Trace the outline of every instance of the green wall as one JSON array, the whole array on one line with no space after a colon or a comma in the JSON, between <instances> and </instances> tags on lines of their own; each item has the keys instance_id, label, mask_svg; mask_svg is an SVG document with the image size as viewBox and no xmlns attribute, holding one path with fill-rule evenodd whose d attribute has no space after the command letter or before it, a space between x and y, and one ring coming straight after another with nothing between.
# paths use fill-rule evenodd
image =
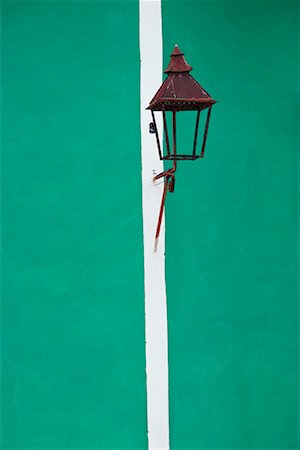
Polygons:
<instances>
[{"instance_id":1,"label":"green wall","mask_svg":"<svg viewBox=\"0 0 300 450\"><path fill-rule=\"evenodd\" d=\"M297 363L298 325L297 255L298 159L297 137L299 94L297 90L299 54L298 35L299 27L297 2L281 1L203 1L171 2L164 0L163 7L164 67L168 62L173 46L177 43L194 69L192 74L218 102L213 108L205 158L201 161L180 163L176 179L176 192L168 197L166 226L167 286L169 320L170 420L172 449L298 449L298 385L299 375Z\"/></svg>"},{"instance_id":2,"label":"green wall","mask_svg":"<svg viewBox=\"0 0 300 450\"><path fill-rule=\"evenodd\" d=\"M2 449L112 449L141 450L147 449L145 373L143 260L141 192L138 2L134 1L2 1L2 228ZM192 73L218 102L213 109L205 159L179 163L175 193L168 196L166 216L166 271L169 323L170 422L171 450L244 449L299 449L298 376L297 205L297 141L299 30L297 1L162 1L164 66L177 42L194 68Z\"/></svg>"},{"instance_id":3,"label":"green wall","mask_svg":"<svg viewBox=\"0 0 300 450\"><path fill-rule=\"evenodd\" d=\"M3 181L3 283L2 322L4 343L2 353L3 377L2 381L3 415L2 449L118 449L144 449L146 445L146 404L145 381L143 261L142 246L139 84L138 2L13 2L2 3L3 41L2 45L3 133L2 175Z\"/></svg>"}]
</instances>

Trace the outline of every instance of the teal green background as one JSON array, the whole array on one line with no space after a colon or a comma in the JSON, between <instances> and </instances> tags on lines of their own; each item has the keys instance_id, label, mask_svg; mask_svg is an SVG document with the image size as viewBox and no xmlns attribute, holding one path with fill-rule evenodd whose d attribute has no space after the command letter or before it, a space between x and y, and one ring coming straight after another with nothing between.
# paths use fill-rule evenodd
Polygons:
<instances>
[{"instance_id":1,"label":"teal green background","mask_svg":"<svg viewBox=\"0 0 300 450\"><path fill-rule=\"evenodd\" d=\"M192 74L218 102L213 108L205 158L199 161L179 163L176 179L176 192L167 198L166 231L167 294L168 298L171 449L299 449L298 370L298 218L298 155L297 136L299 95L298 84L299 42L298 2L283 1L203 1L171 2L163 0L164 67L176 42L194 69Z\"/></svg>"},{"instance_id":2,"label":"teal green background","mask_svg":"<svg viewBox=\"0 0 300 450\"><path fill-rule=\"evenodd\" d=\"M144 300L141 189L138 1L3 1L2 6L2 280L2 449L118 449L135 450L147 448L146 422ZM162 1L164 66L176 42L186 54L187 61L194 67L192 74L218 102L213 108L205 159L178 163L175 194L168 196L166 216L166 271L169 323L170 422L171 450L299 449L298 340L298 168L297 128L299 119L299 34L298 3L294 1ZM185 129L181 141L190 141Z\"/></svg>"},{"instance_id":3,"label":"teal green background","mask_svg":"<svg viewBox=\"0 0 300 450\"><path fill-rule=\"evenodd\" d=\"M139 89L138 2L13 2L2 3L2 70L3 155L2 160L3 198L3 217L2 384L2 449L145 449L147 445L144 336L144 303L142 233Z\"/></svg>"}]
</instances>

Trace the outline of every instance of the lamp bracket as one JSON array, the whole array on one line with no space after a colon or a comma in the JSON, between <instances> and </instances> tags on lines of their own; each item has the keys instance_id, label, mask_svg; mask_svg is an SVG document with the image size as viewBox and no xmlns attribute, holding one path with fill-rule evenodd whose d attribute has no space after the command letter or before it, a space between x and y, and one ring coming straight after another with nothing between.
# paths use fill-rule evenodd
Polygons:
<instances>
[{"instance_id":1,"label":"lamp bracket","mask_svg":"<svg viewBox=\"0 0 300 450\"><path fill-rule=\"evenodd\" d=\"M163 214L166 198L167 192L174 192L175 186L176 159L173 162L173 166L172 168L162 172L159 174L154 176L153 181L156 181L164 177L164 188L161 203L158 220L155 237L155 245L154 249L156 252L161 225Z\"/></svg>"}]
</instances>

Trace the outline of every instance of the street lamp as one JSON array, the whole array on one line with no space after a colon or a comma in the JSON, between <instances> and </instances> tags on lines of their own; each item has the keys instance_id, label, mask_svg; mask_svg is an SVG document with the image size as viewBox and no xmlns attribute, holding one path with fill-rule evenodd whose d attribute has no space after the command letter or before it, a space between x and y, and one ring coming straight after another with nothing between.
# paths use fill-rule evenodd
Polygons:
<instances>
[{"instance_id":1,"label":"street lamp","mask_svg":"<svg viewBox=\"0 0 300 450\"><path fill-rule=\"evenodd\" d=\"M216 102L206 91L190 74L192 68L186 61L183 54L177 45L175 45L169 64L165 72L168 75L146 109L151 110L152 118L149 129L150 133L155 133L158 150L160 160L173 160L173 167L153 177L155 181L165 176L164 188L155 237L155 249L157 245L167 191L173 192L175 185L175 175L177 161L182 160L194 160L204 157L212 106ZM193 136L193 143L192 147L188 152L184 149L177 149L177 114L183 114L187 111L195 111L195 126ZM205 115L205 125L201 145L197 145L198 140L200 116L203 111ZM156 122L155 113L162 114L163 124L163 135L160 139Z\"/></svg>"}]
</instances>

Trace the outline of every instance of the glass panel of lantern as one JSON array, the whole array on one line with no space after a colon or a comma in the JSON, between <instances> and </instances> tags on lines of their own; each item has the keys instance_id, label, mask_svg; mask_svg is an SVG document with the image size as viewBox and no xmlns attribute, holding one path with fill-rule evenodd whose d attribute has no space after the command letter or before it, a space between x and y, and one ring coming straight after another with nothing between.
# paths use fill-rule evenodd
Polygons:
<instances>
[{"instance_id":1,"label":"glass panel of lantern","mask_svg":"<svg viewBox=\"0 0 300 450\"><path fill-rule=\"evenodd\" d=\"M164 110L166 109L152 111L153 125L153 130L156 134L156 137L160 159L167 160L174 160L174 154L176 154L176 160L193 160L204 157L205 148L212 105L202 105L202 109L193 110L189 109L184 110Z\"/></svg>"}]
</instances>

